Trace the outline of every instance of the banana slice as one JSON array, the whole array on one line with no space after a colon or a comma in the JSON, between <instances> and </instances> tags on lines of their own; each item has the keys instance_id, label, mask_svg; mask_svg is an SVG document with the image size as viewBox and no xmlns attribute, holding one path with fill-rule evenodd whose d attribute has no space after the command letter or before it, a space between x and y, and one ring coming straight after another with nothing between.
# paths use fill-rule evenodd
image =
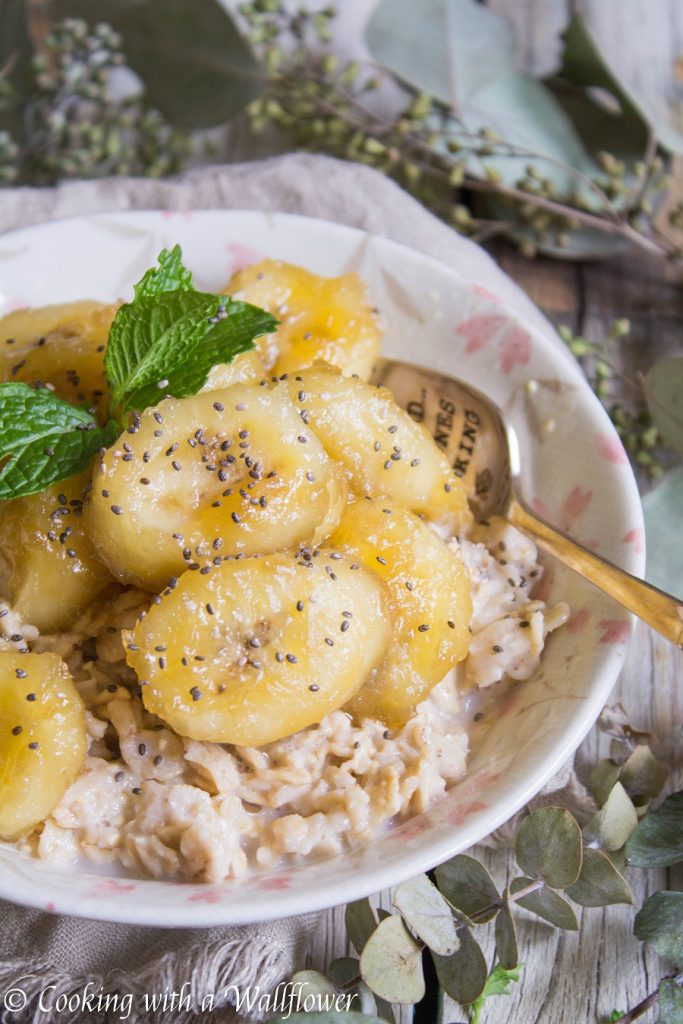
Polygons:
<instances>
[{"instance_id":1,"label":"banana slice","mask_svg":"<svg viewBox=\"0 0 683 1024\"><path fill-rule=\"evenodd\" d=\"M328 454L346 468L353 491L362 495L384 495L455 531L471 519L464 485L454 473L425 427L415 422L398 406L389 390L368 385L356 379L342 377L333 367L317 364L292 376L288 380L291 397L320 439Z\"/></svg>"},{"instance_id":2,"label":"banana slice","mask_svg":"<svg viewBox=\"0 0 683 1024\"><path fill-rule=\"evenodd\" d=\"M346 496L344 472L326 456L323 448L291 404L285 383L260 387L238 384L226 390L203 393L186 399L168 399L142 413L135 433L124 433L108 451L94 474L90 503L85 514L91 538L104 562L119 580L156 591L187 569L198 568L231 554L263 554L304 543L318 543L328 537L341 518Z\"/></svg>"},{"instance_id":3,"label":"banana slice","mask_svg":"<svg viewBox=\"0 0 683 1024\"><path fill-rule=\"evenodd\" d=\"M376 576L336 552L319 549L313 554L306 549L303 557L287 553L227 561L203 577L196 573L184 573L176 589L162 598L128 636L127 659L140 678L145 706L179 733L194 739L257 746L282 738L316 722L345 703L358 690L384 655L390 636L390 621L386 611L384 586Z\"/></svg>"},{"instance_id":4,"label":"banana slice","mask_svg":"<svg viewBox=\"0 0 683 1024\"><path fill-rule=\"evenodd\" d=\"M257 348L237 355L230 364L220 364L213 367L201 392L220 390L231 386L236 383L249 383L258 384L267 375L261 358Z\"/></svg>"},{"instance_id":5,"label":"banana slice","mask_svg":"<svg viewBox=\"0 0 683 1024\"><path fill-rule=\"evenodd\" d=\"M276 374L289 373L320 359L339 367L344 374L355 374L367 380L379 351L381 336L379 317L369 302L363 281L354 272L335 278L325 278L293 265L273 260L265 260L233 275L226 290L235 297L267 309L281 320L277 332L259 341L264 364Z\"/></svg>"},{"instance_id":6,"label":"banana slice","mask_svg":"<svg viewBox=\"0 0 683 1024\"><path fill-rule=\"evenodd\" d=\"M3 381L20 381L32 384L39 382L51 384L58 396L77 405L86 405L104 414L107 390L104 372L104 354L110 326L117 309L117 305L105 305L92 300L16 311L0 319L0 372Z\"/></svg>"},{"instance_id":7,"label":"banana slice","mask_svg":"<svg viewBox=\"0 0 683 1024\"><path fill-rule=\"evenodd\" d=\"M469 576L462 560L452 552L435 532L407 509L364 498L350 501L340 524L330 540L332 544L356 557L383 580L388 589L395 639L383 664L372 678L351 701L349 708L358 718L375 716L393 727L403 725L419 702L467 654L470 640L469 626L472 613Z\"/></svg>"},{"instance_id":8,"label":"banana slice","mask_svg":"<svg viewBox=\"0 0 683 1024\"><path fill-rule=\"evenodd\" d=\"M4 651L0 653L0 839L12 843L49 815L79 773L87 750L85 710L65 665L55 653L21 654Z\"/></svg>"},{"instance_id":9,"label":"banana slice","mask_svg":"<svg viewBox=\"0 0 683 1024\"><path fill-rule=\"evenodd\" d=\"M83 494L90 481L90 473L86 472L48 488L41 493L12 501L0 503L0 589L24 622L32 624L42 633L51 633L70 628L77 616L108 583L113 582L110 573L99 559L84 525L82 514Z\"/></svg>"}]
</instances>

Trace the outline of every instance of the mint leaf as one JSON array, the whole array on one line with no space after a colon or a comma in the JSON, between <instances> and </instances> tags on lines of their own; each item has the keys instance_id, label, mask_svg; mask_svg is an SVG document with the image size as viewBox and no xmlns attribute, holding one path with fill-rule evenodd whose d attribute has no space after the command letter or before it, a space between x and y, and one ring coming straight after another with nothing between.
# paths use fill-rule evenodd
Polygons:
<instances>
[{"instance_id":1,"label":"mint leaf","mask_svg":"<svg viewBox=\"0 0 683 1024\"><path fill-rule=\"evenodd\" d=\"M120 431L118 425L110 422L102 429L92 415L59 399L48 389L35 390L22 382L0 383L0 459L4 462L0 471L0 500L7 500L37 493L52 483L68 478L86 468L93 456L101 447L111 444Z\"/></svg>"},{"instance_id":2,"label":"mint leaf","mask_svg":"<svg viewBox=\"0 0 683 1024\"><path fill-rule=\"evenodd\" d=\"M111 391L111 409L122 415L129 409L141 409L155 404L167 395L185 397L196 393L204 384L212 367L220 363L228 363L237 355L253 347L253 339L274 329L278 322L268 312L223 296L177 289L138 298L119 309L111 327L105 359L105 370Z\"/></svg>"},{"instance_id":3,"label":"mint leaf","mask_svg":"<svg viewBox=\"0 0 683 1024\"><path fill-rule=\"evenodd\" d=\"M180 245L176 244L171 250L162 250L157 258L159 266L146 271L142 278L134 287L135 300L148 296L175 290L193 290L192 273L182 264L182 251Z\"/></svg>"}]
</instances>

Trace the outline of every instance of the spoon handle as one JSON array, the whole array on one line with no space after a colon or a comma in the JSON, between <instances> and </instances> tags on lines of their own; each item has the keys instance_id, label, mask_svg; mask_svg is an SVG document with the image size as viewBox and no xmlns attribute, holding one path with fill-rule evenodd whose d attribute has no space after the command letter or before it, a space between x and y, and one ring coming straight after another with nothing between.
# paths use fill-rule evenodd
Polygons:
<instances>
[{"instance_id":1,"label":"spoon handle","mask_svg":"<svg viewBox=\"0 0 683 1024\"><path fill-rule=\"evenodd\" d=\"M683 648L683 603L670 595L633 576L585 548L560 530L553 527L535 514L521 499L514 495L510 503L506 518L515 526L533 538L543 550L551 554L606 593L617 602L678 646Z\"/></svg>"}]
</instances>

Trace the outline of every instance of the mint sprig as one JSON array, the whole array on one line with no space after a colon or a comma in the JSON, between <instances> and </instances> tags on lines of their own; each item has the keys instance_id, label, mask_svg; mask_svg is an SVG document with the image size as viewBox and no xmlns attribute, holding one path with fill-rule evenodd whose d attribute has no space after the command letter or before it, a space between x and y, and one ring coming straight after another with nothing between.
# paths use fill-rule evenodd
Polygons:
<instances>
[{"instance_id":1,"label":"mint sprig","mask_svg":"<svg viewBox=\"0 0 683 1024\"><path fill-rule=\"evenodd\" d=\"M183 266L180 245L160 253L157 266L148 270L134 287L134 300L120 307L111 326L104 362L105 373L110 393L107 424L102 428L91 413L64 402L47 389L35 389L18 382L0 384L0 501L34 494L85 469L98 449L111 445L128 423L130 413L156 404L165 396L186 397L201 391L213 366L231 362L237 355L254 347L254 338L274 330L278 321L263 309L224 296L195 291L191 272Z\"/></svg>"},{"instance_id":2,"label":"mint sprig","mask_svg":"<svg viewBox=\"0 0 683 1024\"><path fill-rule=\"evenodd\" d=\"M164 396L186 397L199 391L205 383L212 367L220 363L229 363L239 354L254 347L253 339L274 329L278 322L270 314L259 308L221 296L190 290L177 289L156 294L148 293L119 309L111 328L105 359L105 371L110 388L110 411L119 416L131 409L140 410L155 404Z\"/></svg>"},{"instance_id":3,"label":"mint sprig","mask_svg":"<svg viewBox=\"0 0 683 1024\"><path fill-rule=\"evenodd\" d=\"M60 399L47 389L35 390L22 382L0 383L0 459L4 460L0 473L0 501L33 494L56 482L75 474L86 468L97 450L114 442L119 432L118 425L111 421L104 427L100 427L92 415Z\"/></svg>"},{"instance_id":4,"label":"mint sprig","mask_svg":"<svg viewBox=\"0 0 683 1024\"><path fill-rule=\"evenodd\" d=\"M156 295L168 291L193 289L192 274L182 263L182 252L180 246L176 244L171 250L161 250L158 259L158 266L147 270L141 279L134 287L134 295L136 300L152 295Z\"/></svg>"}]
</instances>

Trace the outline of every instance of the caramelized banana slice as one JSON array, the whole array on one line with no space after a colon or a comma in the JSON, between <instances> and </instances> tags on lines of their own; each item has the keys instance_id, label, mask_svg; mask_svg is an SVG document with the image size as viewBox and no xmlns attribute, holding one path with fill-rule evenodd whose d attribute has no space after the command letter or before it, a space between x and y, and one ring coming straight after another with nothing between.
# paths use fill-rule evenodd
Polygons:
<instances>
[{"instance_id":1,"label":"caramelized banana slice","mask_svg":"<svg viewBox=\"0 0 683 1024\"><path fill-rule=\"evenodd\" d=\"M354 272L335 278L324 278L297 266L274 260L265 260L235 274L226 290L235 297L267 309L281 321L276 333L259 340L264 364L276 374L289 373L320 359L339 367L343 373L368 378L379 351L381 332L378 315L369 302L363 281Z\"/></svg>"},{"instance_id":2,"label":"caramelized banana slice","mask_svg":"<svg viewBox=\"0 0 683 1024\"><path fill-rule=\"evenodd\" d=\"M32 384L39 382L52 384L56 394L67 401L103 412L106 401L106 386L103 361L110 326L117 309L117 305L105 305L91 300L12 312L0 320L0 372L3 381L17 380Z\"/></svg>"},{"instance_id":3,"label":"caramelized banana slice","mask_svg":"<svg viewBox=\"0 0 683 1024\"><path fill-rule=\"evenodd\" d=\"M467 655L470 638L469 627L472 611L469 576L463 563L432 530L407 509L367 499L352 500L331 540L332 544L358 557L362 563L380 576L388 588L395 640L382 666L350 703L349 708L357 717L376 717L393 726L403 725L416 706L446 674Z\"/></svg>"},{"instance_id":4,"label":"caramelized banana slice","mask_svg":"<svg viewBox=\"0 0 683 1024\"><path fill-rule=\"evenodd\" d=\"M55 653L21 654L4 651L0 653L0 840L15 841L50 814L78 774L87 751L85 709L65 665Z\"/></svg>"},{"instance_id":5,"label":"caramelized banana slice","mask_svg":"<svg viewBox=\"0 0 683 1024\"><path fill-rule=\"evenodd\" d=\"M203 392L219 390L229 387L236 383L250 383L257 384L267 375L257 348L239 354L228 364L220 364L213 367L210 372L206 383L202 390Z\"/></svg>"},{"instance_id":6,"label":"caramelized banana slice","mask_svg":"<svg viewBox=\"0 0 683 1024\"><path fill-rule=\"evenodd\" d=\"M77 616L113 578L99 559L84 525L82 514L83 493L90 480L90 473L86 472L48 488L41 493L0 504L0 589L23 620L35 626L42 633L51 633L70 628Z\"/></svg>"},{"instance_id":7,"label":"caramelized banana slice","mask_svg":"<svg viewBox=\"0 0 683 1024\"><path fill-rule=\"evenodd\" d=\"M91 538L103 560L118 579L156 591L187 568L194 569L230 554L264 554L306 542L317 543L327 538L340 519L347 494L343 470L328 458L313 432L305 424L288 398L286 384L255 387L238 384L227 390L203 393L186 399L168 399L142 413L136 433L124 433L107 452L94 474L91 501L85 513Z\"/></svg>"},{"instance_id":8,"label":"caramelized banana slice","mask_svg":"<svg viewBox=\"0 0 683 1024\"><path fill-rule=\"evenodd\" d=\"M342 463L348 472L352 489L362 495L384 495L454 530L470 519L465 489L425 428L411 419L396 403L390 391L341 376L334 368L319 363L288 378L290 394L332 458Z\"/></svg>"},{"instance_id":9,"label":"caramelized banana slice","mask_svg":"<svg viewBox=\"0 0 683 1024\"><path fill-rule=\"evenodd\" d=\"M145 706L179 733L195 739L258 746L282 738L318 721L350 699L383 657L390 635L383 586L376 576L335 553L322 549L308 561L283 553L260 558L227 561L205 576L185 572L176 589L155 604L129 637L127 659L140 678Z\"/></svg>"}]
</instances>

